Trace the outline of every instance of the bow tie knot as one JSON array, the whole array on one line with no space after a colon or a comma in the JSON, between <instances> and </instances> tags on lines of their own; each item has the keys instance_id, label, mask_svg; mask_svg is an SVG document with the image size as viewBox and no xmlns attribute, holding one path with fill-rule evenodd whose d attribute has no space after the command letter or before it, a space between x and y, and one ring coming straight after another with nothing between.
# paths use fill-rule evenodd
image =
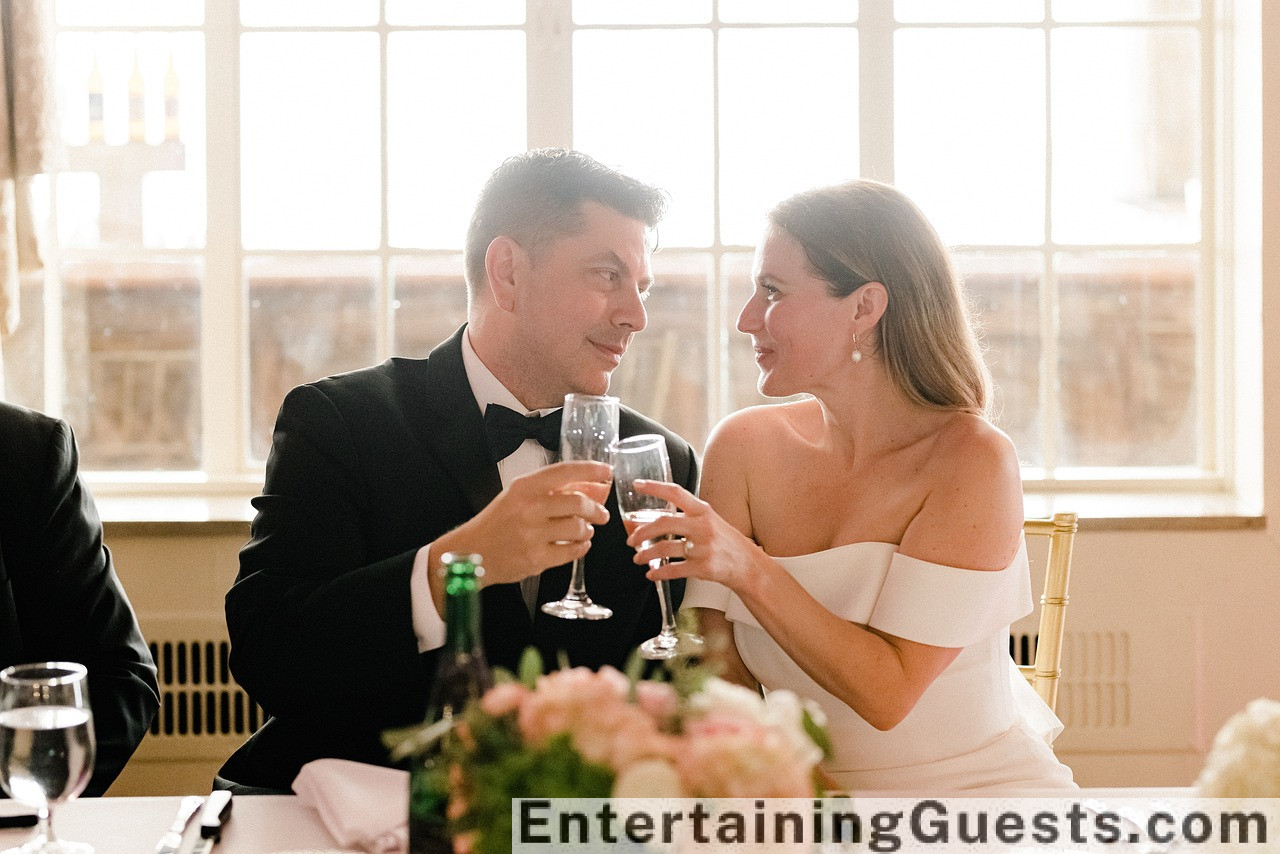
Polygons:
<instances>
[{"instance_id":1,"label":"bow tie knot","mask_svg":"<svg viewBox=\"0 0 1280 854\"><path fill-rule=\"evenodd\" d=\"M559 450L562 413L560 409L542 416L534 415L525 416L503 405L490 403L485 409L484 422L486 437L494 461L498 462L513 453L527 439L532 438L554 453Z\"/></svg>"}]
</instances>

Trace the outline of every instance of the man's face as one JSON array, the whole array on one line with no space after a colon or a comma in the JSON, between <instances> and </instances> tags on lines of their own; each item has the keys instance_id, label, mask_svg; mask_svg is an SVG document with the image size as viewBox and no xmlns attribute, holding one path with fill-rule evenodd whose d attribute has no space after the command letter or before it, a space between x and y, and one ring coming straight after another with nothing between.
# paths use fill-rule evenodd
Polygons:
<instances>
[{"instance_id":1,"label":"man's face","mask_svg":"<svg viewBox=\"0 0 1280 854\"><path fill-rule=\"evenodd\" d=\"M513 310L521 352L516 360L519 390L512 389L527 407L540 408L560 405L566 393L605 394L611 377L635 334L648 324L643 301L652 280L645 224L592 201L582 205L584 227L578 233L557 238L538 252L518 251L514 267L516 285Z\"/></svg>"}]
</instances>

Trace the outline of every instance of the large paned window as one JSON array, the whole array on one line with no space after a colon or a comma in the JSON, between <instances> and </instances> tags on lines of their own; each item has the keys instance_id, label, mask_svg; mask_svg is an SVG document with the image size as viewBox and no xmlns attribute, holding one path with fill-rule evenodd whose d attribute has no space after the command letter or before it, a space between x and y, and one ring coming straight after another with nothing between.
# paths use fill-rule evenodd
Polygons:
<instances>
[{"instance_id":1,"label":"large paned window","mask_svg":"<svg viewBox=\"0 0 1280 854\"><path fill-rule=\"evenodd\" d=\"M292 385L400 355L422 356L466 319L460 246L473 198L487 173L508 154L544 145L574 146L668 190L672 207L660 231L649 323L614 377L614 393L701 445L717 419L760 398L748 339L735 331L765 210L791 192L860 175L892 182L916 199L954 249L981 327L997 389L995 420L1017 443L1028 488L1232 489L1239 450L1233 344L1240 296L1258 288L1236 250L1257 225L1248 133L1256 133L1256 69L1240 59L1256 31L1257 0L654 0L642 4L600 0L313 0L58 0L57 73L68 168L51 181L56 263L44 280L24 283L19 331L4 343L8 399L65 415L77 429L86 468L102 473L104 488L248 490L259 485L278 404Z\"/></svg>"}]
</instances>

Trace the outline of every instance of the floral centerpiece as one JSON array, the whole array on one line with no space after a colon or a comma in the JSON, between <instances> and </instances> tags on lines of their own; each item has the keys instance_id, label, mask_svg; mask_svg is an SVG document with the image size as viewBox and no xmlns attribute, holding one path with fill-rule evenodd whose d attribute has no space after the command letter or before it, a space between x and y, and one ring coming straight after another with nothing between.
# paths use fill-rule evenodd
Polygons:
<instances>
[{"instance_id":1,"label":"floral centerpiece","mask_svg":"<svg viewBox=\"0 0 1280 854\"><path fill-rule=\"evenodd\" d=\"M494 687L449 725L441 723L389 738L395 759L423 751L450 732L438 747L444 754L438 773L447 774L453 798L451 817L455 833L472 835L474 850L486 854L511 850L511 799L520 798L811 797L820 790L816 767L829 747L821 710L786 691L772 691L766 697L676 661L668 664L670 680L638 678L644 661L634 658L626 674L608 666L596 671L564 667L545 675L538 655L530 650L521 664L521 679L497 673Z\"/></svg>"},{"instance_id":2,"label":"floral centerpiece","mask_svg":"<svg viewBox=\"0 0 1280 854\"><path fill-rule=\"evenodd\" d=\"M1205 764L1195 784L1199 794L1206 797L1237 798L1280 798L1280 702L1260 697L1249 703L1246 708L1229 719L1216 736Z\"/></svg>"}]
</instances>

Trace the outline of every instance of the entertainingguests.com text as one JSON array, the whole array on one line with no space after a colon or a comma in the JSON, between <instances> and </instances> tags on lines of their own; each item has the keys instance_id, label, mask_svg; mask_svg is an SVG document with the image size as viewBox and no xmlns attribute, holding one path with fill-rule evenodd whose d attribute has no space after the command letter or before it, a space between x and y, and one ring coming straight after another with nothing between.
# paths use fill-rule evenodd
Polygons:
<instances>
[{"instance_id":1,"label":"entertainingguests.com text","mask_svg":"<svg viewBox=\"0 0 1280 854\"><path fill-rule=\"evenodd\" d=\"M512 800L512 852L606 851L620 844L672 851L908 851L1037 849L1060 851L1192 849L1197 846L1263 851L1277 845L1272 833L1280 831L1280 799L1122 798L887 798L854 796L811 799L525 799Z\"/></svg>"}]
</instances>

